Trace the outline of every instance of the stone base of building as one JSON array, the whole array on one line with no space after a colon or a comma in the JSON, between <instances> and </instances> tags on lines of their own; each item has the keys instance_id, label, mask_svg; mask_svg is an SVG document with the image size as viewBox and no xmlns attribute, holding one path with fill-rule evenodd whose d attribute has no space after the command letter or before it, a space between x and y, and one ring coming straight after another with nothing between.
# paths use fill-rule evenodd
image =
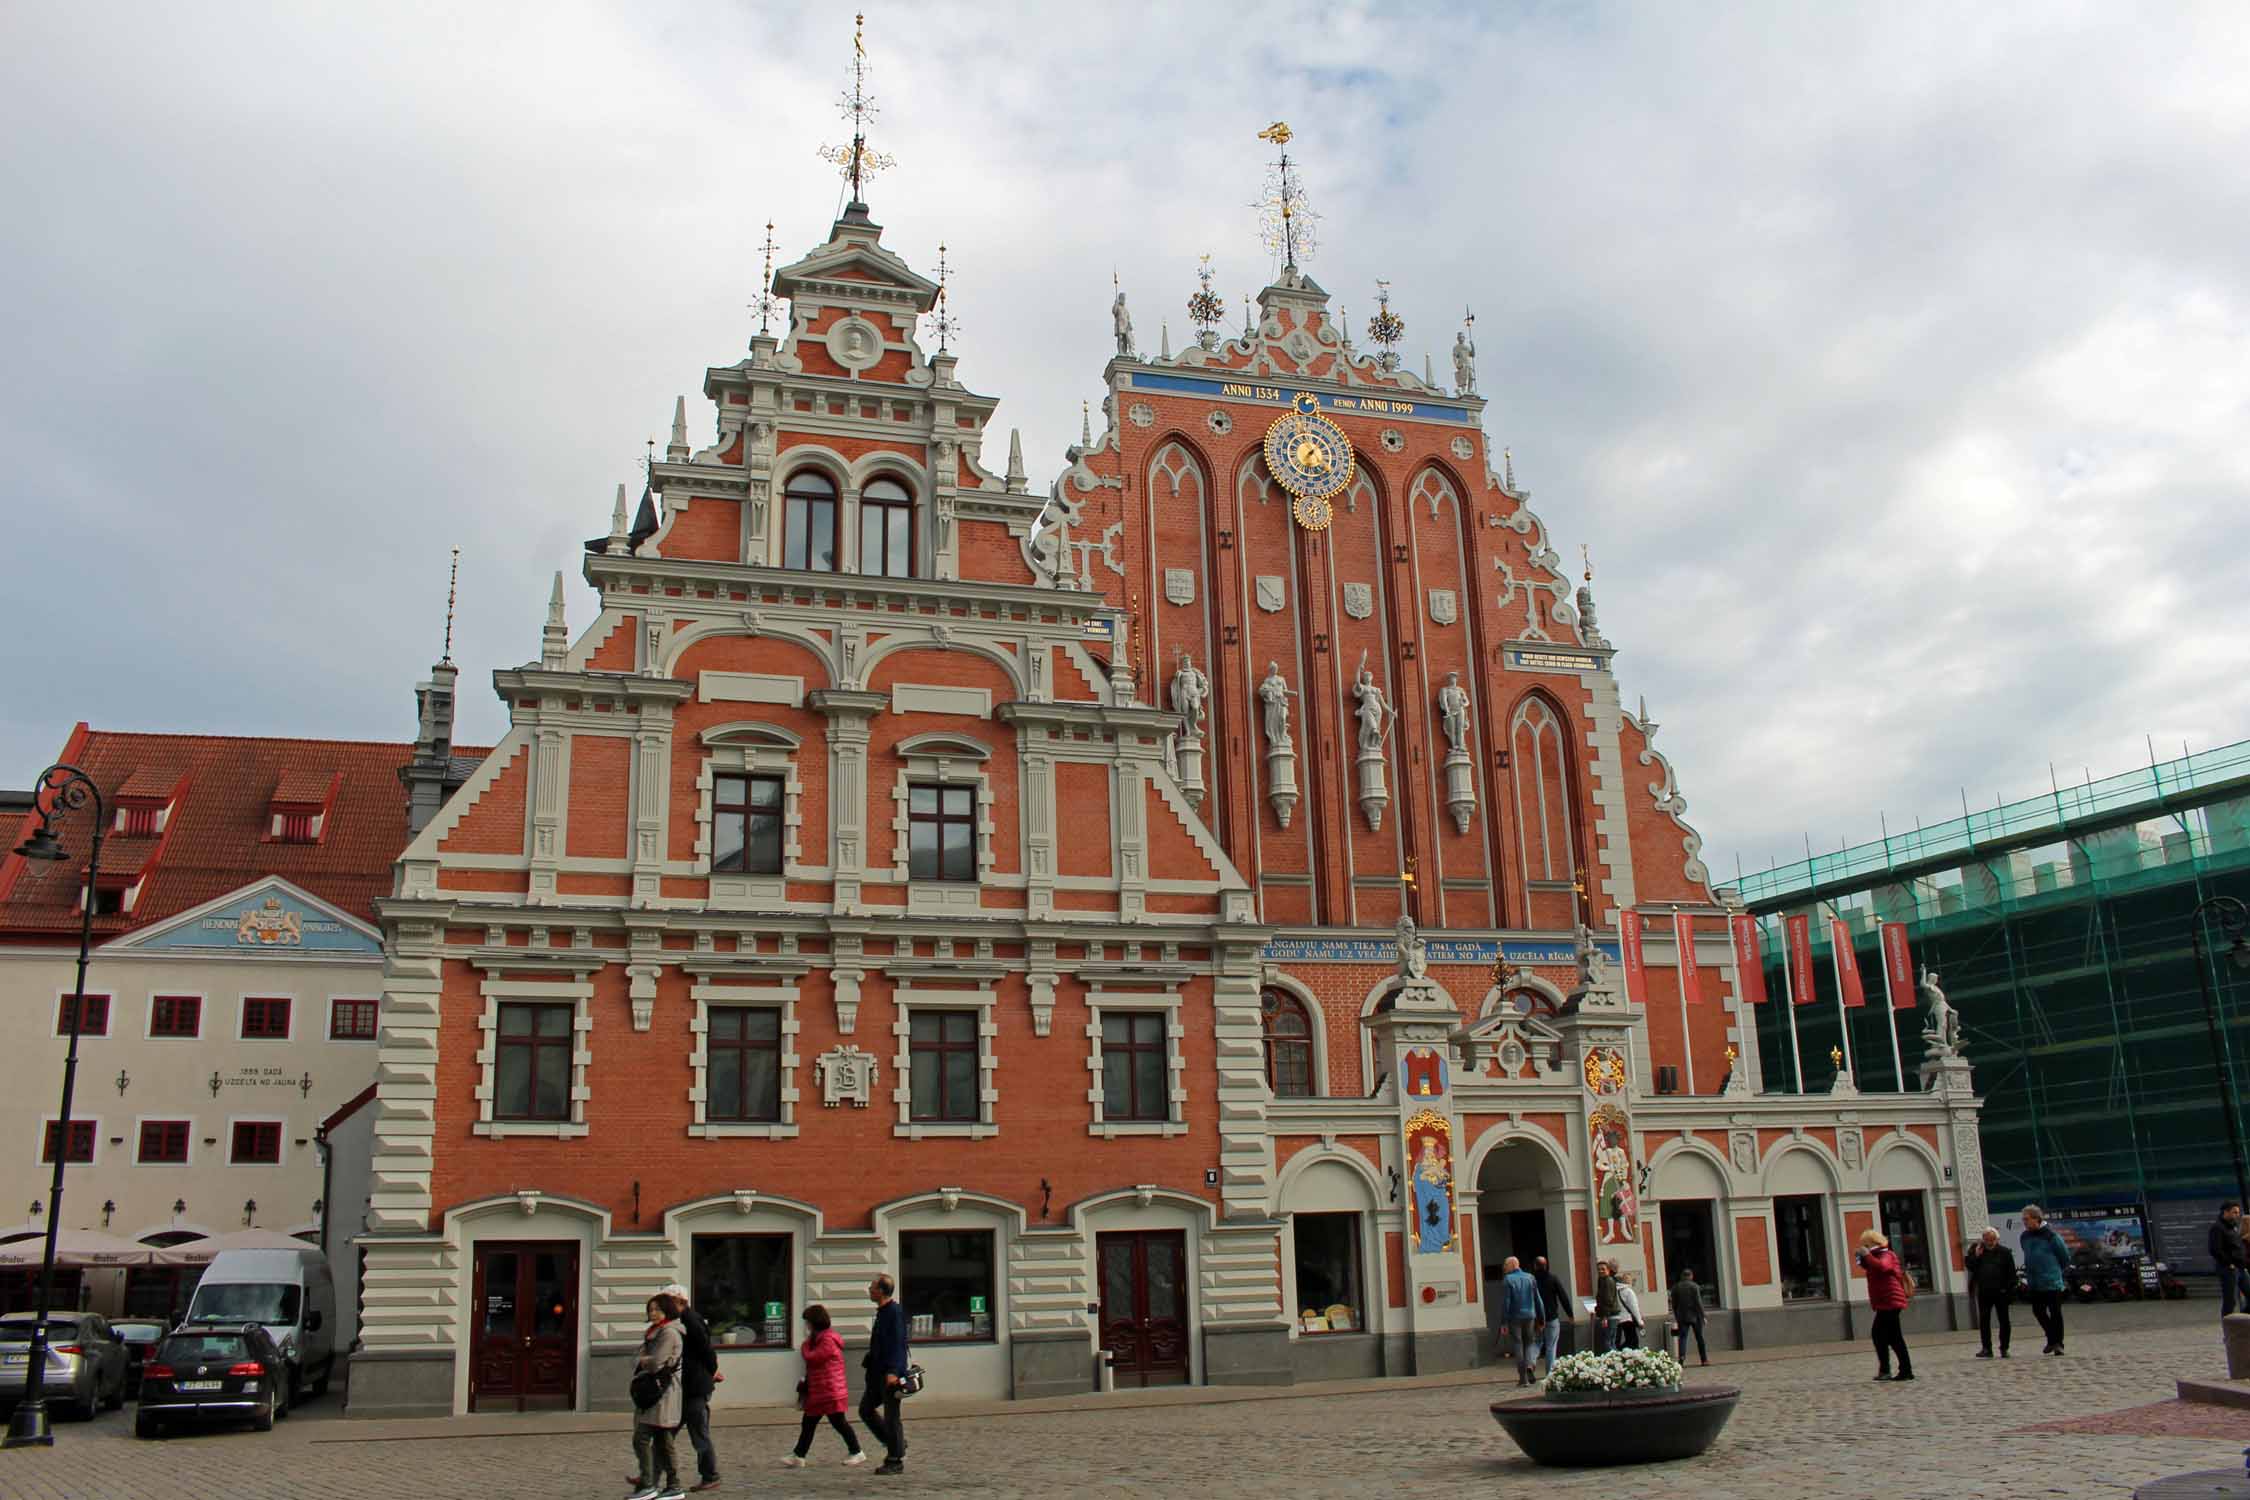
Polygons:
<instances>
[{"instance_id":1,"label":"stone base of building","mask_svg":"<svg viewBox=\"0 0 2250 1500\"><path fill-rule=\"evenodd\" d=\"M1412 1335L1405 1363L1393 1364L1388 1373L1426 1375L1470 1369L1479 1365L1480 1344L1488 1337L1484 1329L1464 1329L1420 1332Z\"/></svg>"},{"instance_id":2,"label":"stone base of building","mask_svg":"<svg viewBox=\"0 0 2250 1500\"><path fill-rule=\"evenodd\" d=\"M348 1391L345 1409L347 1417L376 1419L448 1416L455 1414L455 1356L453 1350L362 1350L350 1356L347 1375Z\"/></svg>"},{"instance_id":3,"label":"stone base of building","mask_svg":"<svg viewBox=\"0 0 2250 1500\"><path fill-rule=\"evenodd\" d=\"M1080 1395L1098 1389L1099 1368L1087 1334L1082 1331L1059 1330L1051 1333L1018 1332L1010 1336L1011 1390L1015 1399Z\"/></svg>"},{"instance_id":4,"label":"stone base of building","mask_svg":"<svg viewBox=\"0 0 2250 1500\"><path fill-rule=\"evenodd\" d=\"M1294 1381L1309 1383L1336 1380L1376 1378L1388 1374L1386 1340L1370 1333L1341 1333L1297 1338L1288 1344Z\"/></svg>"},{"instance_id":5,"label":"stone base of building","mask_svg":"<svg viewBox=\"0 0 2250 1500\"><path fill-rule=\"evenodd\" d=\"M629 1389L635 1363L639 1354L639 1346L598 1346L589 1350L586 1369L587 1389L583 1409L598 1412L626 1412L632 1409Z\"/></svg>"},{"instance_id":6,"label":"stone base of building","mask_svg":"<svg viewBox=\"0 0 2250 1500\"><path fill-rule=\"evenodd\" d=\"M1205 1383L1211 1385L1292 1385L1296 1378L1287 1328L1281 1324L1241 1326L1206 1326L1203 1331Z\"/></svg>"}]
</instances>

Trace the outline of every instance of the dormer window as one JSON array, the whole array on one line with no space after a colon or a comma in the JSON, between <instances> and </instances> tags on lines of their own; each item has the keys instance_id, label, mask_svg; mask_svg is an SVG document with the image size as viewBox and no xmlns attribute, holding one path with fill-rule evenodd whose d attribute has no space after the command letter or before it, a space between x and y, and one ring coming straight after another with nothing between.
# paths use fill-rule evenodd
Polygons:
<instances>
[{"instance_id":1,"label":"dormer window","mask_svg":"<svg viewBox=\"0 0 2250 1500\"><path fill-rule=\"evenodd\" d=\"M861 492L859 570L866 574L902 578L913 577L913 504L911 494L897 481L886 477L871 480Z\"/></svg>"},{"instance_id":2,"label":"dormer window","mask_svg":"<svg viewBox=\"0 0 2250 1500\"><path fill-rule=\"evenodd\" d=\"M838 493L834 482L817 470L803 469L790 477L784 491L784 567L789 569L836 572L836 550Z\"/></svg>"},{"instance_id":3,"label":"dormer window","mask_svg":"<svg viewBox=\"0 0 2250 1500\"><path fill-rule=\"evenodd\" d=\"M268 810L267 842L294 844L318 844L324 835L327 814L341 780L340 773L285 772L271 795Z\"/></svg>"},{"instance_id":4,"label":"dormer window","mask_svg":"<svg viewBox=\"0 0 2250 1500\"><path fill-rule=\"evenodd\" d=\"M116 832L125 837L154 837L160 830L160 822L163 809L158 806L128 806L119 807Z\"/></svg>"},{"instance_id":5,"label":"dormer window","mask_svg":"<svg viewBox=\"0 0 2250 1500\"><path fill-rule=\"evenodd\" d=\"M176 773L142 769L131 773L112 796L114 811L112 831L120 837L156 837L166 832L182 782Z\"/></svg>"}]
</instances>

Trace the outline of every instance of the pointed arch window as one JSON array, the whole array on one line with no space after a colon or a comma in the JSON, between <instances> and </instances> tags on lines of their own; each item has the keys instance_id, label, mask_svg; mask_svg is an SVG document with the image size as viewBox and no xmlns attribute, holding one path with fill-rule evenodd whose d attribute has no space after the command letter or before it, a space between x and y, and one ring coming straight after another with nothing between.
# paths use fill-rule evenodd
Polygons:
<instances>
[{"instance_id":1,"label":"pointed arch window","mask_svg":"<svg viewBox=\"0 0 2250 1500\"><path fill-rule=\"evenodd\" d=\"M1300 999L1283 991L1269 988L1262 991L1260 1001L1267 1079L1276 1098L1301 1098L1314 1096L1312 1035L1310 1019Z\"/></svg>"},{"instance_id":2,"label":"pointed arch window","mask_svg":"<svg viewBox=\"0 0 2250 1500\"><path fill-rule=\"evenodd\" d=\"M1526 878L1535 881L1571 881L1579 864L1575 858L1571 790L1574 783L1566 737L1560 716L1544 697L1527 698L1514 717L1510 733L1521 857Z\"/></svg>"},{"instance_id":3,"label":"pointed arch window","mask_svg":"<svg viewBox=\"0 0 2250 1500\"><path fill-rule=\"evenodd\" d=\"M836 571L837 487L825 474L807 468L789 477L784 492L784 568L830 572Z\"/></svg>"},{"instance_id":4,"label":"pointed arch window","mask_svg":"<svg viewBox=\"0 0 2250 1500\"><path fill-rule=\"evenodd\" d=\"M861 492L859 519L859 571L866 574L902 578L913 577L913 502L910 492L896 480L887 477L872 479Z\"/></svg>"}]
</instances>

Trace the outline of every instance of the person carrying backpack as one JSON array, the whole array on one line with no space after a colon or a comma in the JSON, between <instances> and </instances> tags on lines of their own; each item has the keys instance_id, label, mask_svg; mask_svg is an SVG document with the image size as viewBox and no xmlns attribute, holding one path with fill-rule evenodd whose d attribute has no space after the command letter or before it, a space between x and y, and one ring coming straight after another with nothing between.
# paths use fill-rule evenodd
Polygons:
<instances>
[{"instance_id":1,"label":"person carrying backpack","mask_svg":"<svg viewBox=\"0 0 2250 1500\"><path fill-rule=\"evenodd\" d=\"M651 1320L635 1365L629 1393L634 1406L633 1448L639 1467L639 1488L626 1500L684 1500L675 1458L674 1435L683 1423L683 1391L679 1378L684 1356L684 1341L678 1322L671 1317L667 1298L651 1297L646 1307Z\"/></svg>"}]
</instances>

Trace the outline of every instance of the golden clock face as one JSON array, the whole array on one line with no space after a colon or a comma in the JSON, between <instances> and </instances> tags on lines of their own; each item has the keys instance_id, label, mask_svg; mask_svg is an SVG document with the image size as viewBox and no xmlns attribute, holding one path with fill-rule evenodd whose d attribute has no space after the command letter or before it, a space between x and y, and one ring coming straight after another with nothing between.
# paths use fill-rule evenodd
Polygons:
<instances>
[{"instance_id":1,"label":"golden clock face","mask_svg":"<svg viewBox=\"0 0 2250 1500\"><path fill-rule=\"evenodd\" d=\"M1323 530L1333 518L1331 500L1351 483L1357 464L1350 442L1338 425L1320 413L1318 399L1309 393L1299 393L1291 410L1275 420L1265 436L1264 450L1270 472L1295 501L1291 509L1299 525L1309 530Z\"/></svg>"}]
</instances>

